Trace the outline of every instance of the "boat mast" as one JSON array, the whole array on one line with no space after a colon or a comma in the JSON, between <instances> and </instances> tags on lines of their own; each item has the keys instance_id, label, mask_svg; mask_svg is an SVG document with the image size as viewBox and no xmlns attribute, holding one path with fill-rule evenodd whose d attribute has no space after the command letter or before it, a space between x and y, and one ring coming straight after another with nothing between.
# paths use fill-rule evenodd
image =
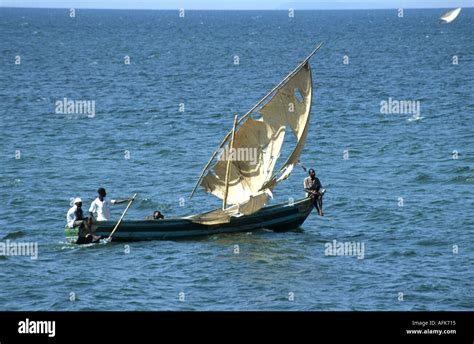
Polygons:
<instances>
[{"instance_id":1,"label":"boat mast","mask_svg":"<svg viewBox=\"0 0 474 344\"><path fill-rule=\"evenodd\" d=\"M324 42L321 42L297 67L293 70L277 85L269 92L258 102L244 115L237 121L236 125L238 125L245 119L260 105L269 97L276 91L283 86L285 82L300 70L316 52L320 49ZM233 131L231 130L224 138L207 163L203 169L189 197L192 198L205 173L216 156L221 148L223 147L231 135Z\"/></svg>"},{"instance_id":2,"label":"boat mast","mask_svg":"<svg viewBox=\"0 0 474 344\"><path fill-rule=\"evenodd\" d=\"M229 154L232 154L233 144L234 144L235 132L238 119L238 115L235 115L234 120L232 132L232 135L229 147L229 149L226 155L227 161L226 171L225 184L225 189L223 201L223 206L222 208L224 211L227 206L227 200L229 184L230 168L231 159L229 158Z\"/></svg>"}]
</instances>

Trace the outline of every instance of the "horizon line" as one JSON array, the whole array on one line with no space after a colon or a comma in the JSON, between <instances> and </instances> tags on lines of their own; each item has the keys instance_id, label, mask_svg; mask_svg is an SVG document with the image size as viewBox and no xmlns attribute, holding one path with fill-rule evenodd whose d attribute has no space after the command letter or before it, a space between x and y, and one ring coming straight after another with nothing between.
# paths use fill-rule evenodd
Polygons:
<instances>
[{"instance_id":1,"label":"horizon line","mask_svg":"<svg viewBox=\"0 0 474 344\"><path fill-rule=\"evenodd\" d=\"M183 7L173 8L137 8L123 7L119 8L101 7L45 7L39 6L35 7L27 6L0 6L0 9L36 9L57 10L61 9L100 10L134 10L141 11L139 10L154 11L179 11L183 9L186 11L287 11L290 9L297 11L320 11L335 10L339 11L350 10L394 10L401 9L405 10L428 9L453 9L459 7L438 7L434 6L428 7L383 7L371 8L367 7L357 8L307 8L289 7L288 9L278 8L245 9L237 8L233 9L233 8L187 8ZM472 6L461 7L462 9L469 8L474 8L474 5Z\"/></svg>"}]
</instances>

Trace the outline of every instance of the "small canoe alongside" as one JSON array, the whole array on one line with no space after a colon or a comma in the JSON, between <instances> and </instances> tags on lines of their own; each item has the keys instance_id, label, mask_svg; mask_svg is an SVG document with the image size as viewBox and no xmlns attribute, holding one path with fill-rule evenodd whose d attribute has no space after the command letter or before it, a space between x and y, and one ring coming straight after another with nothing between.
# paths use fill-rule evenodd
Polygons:
<instances>
[{"instance_id":1,"label":"small canoe alongside","mask_svg":"<svg viewBox=\"0 0 474 344\"><path fill-rule=\"evenodd\" d=\"M173 218L162 220L131 220L122 222L119 229L114 233L113 241L167 240L205 236L223 233L228 233L249 232L261 229L268 229L276 231L284 231L300 227L311 212L313 207L312 201L308 198L295 201L292 205L287 203L266 207L255 213L238 217L232 217L228 223L212 225L197 223L188 218ZM95 223L92 228L96 235L100 235L104 238L109 236L116 223L115 221L105 221L103 222ZM69 241L73 242L77 241L78 229L66 229L66 236Z\"/></svg>"}]
</instances>

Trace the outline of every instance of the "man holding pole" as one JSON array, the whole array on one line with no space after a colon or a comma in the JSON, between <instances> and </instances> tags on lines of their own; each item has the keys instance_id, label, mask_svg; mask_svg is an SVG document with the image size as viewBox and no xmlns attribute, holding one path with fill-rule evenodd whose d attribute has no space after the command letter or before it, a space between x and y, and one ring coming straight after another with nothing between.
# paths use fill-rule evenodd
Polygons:
<instances>
[{"instance_id":1,"label":"man holding pole","mask_svg":"<svg viewBox=\"0 0 474 344\"><path fill-rule=\"evenodd\" d=\"M87 221L88 228L92 228L92 221L108 221L110 218L110 209L109 202L105 199L106 195L106 190L102 187L97 190L98 196L91 204L89 211L89 215ZM119 204L124 203L129 201L129 199L125 199L123 200L111 200L111 204L116 205L114 204ZM93 235L89 242L94 242L101 238L100 237ZM88 243L83 241L80 237L77 241L81 241L80 243Z\"/></svg>"},{"instance_id":2,"label":"man holding pole","mask_svg":"<svg viewBox=\"0 0 474 344\"><path fill-rule=\"evenodd\" d=\"M320 216L324 216L323 210L322 199L325 191L322 187L320 180L316 176L314 169L310 168L308 171L309 176L304 180L304 190L306 193L306 197L310 197Z\"/></svg>"}]
</instances>

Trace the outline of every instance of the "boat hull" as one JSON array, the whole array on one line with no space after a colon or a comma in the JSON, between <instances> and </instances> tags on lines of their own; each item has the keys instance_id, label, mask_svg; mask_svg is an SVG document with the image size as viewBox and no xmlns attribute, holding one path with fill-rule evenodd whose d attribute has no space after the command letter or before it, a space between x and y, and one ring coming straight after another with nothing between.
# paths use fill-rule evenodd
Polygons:
<instances>
[{"instance_id":1,"label":"boat hull","mask_svg":"<svg viewBox=\"0 0 474 344\"><path fill-rule=\"evenodd\" d=\"M311 212L313 207L311 199L305 198L290 204L280 204L264 208L254 214L237 217L232 217L229 223L213 225L207 225L193 222L190 218L174 218L162 220L138 220L122 221L118 230L113 234L113 241L167 240L185 238L189 238L212 235L222 233L228 233L249 232L260 229L268 229L276 231L284 231L300 227ZM108 237L113 229L116 223L115 221L106 221L93 224L93 230L95 234L104 237ZM77 239L77 230L70 230L66 230L66 235L70 241Z\"/></svg>"}]
</instances>

